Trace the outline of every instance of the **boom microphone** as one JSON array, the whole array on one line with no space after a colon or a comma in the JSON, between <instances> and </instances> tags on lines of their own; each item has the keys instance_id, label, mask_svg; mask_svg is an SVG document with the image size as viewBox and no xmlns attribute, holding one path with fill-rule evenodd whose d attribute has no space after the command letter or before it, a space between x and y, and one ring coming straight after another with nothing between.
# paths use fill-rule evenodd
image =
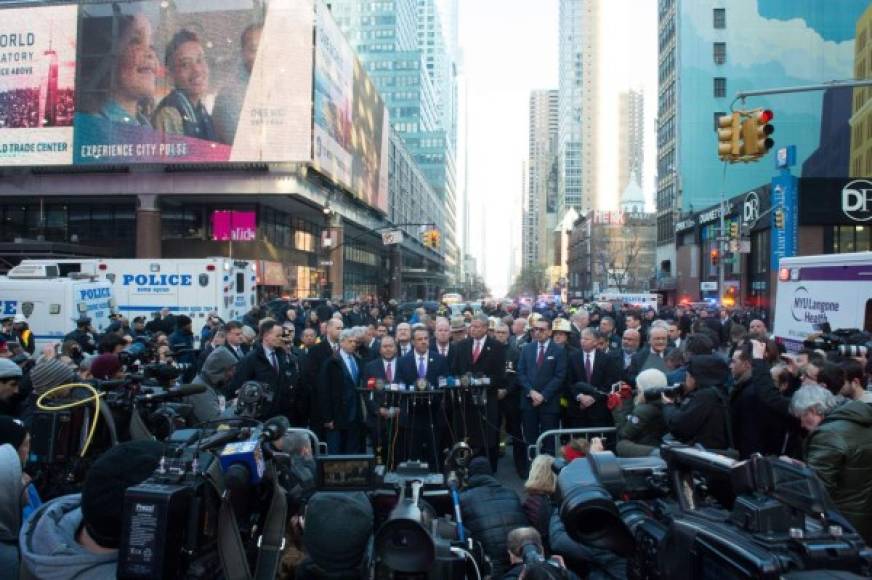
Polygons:
<instances>
[{"instance_id":1,"label":"boom microphone","mask_svg":"<svg viewBox=\"0 0 872 580\"><path fill-rule=\"evenodd\" d=\"M207 387L203 385L189 384L191 385L183 385L174 389L169 389L161 393L155 393L139 395L135 398L138 402L153 403L162 402L181 398L206 392Z\"/></svg>"}]
</instances>

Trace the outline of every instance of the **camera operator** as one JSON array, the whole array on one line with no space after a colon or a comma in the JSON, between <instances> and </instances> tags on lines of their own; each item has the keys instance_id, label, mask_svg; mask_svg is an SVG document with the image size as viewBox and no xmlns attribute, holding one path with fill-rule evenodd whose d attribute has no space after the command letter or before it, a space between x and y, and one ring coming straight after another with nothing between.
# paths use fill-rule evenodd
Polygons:
<instances>
[{"instance_id":1,"label":"camera operator","mask_svg":"<svg viewBox=\"0 0 872 580\"><path fill-rule=\"evenodd\" d=\"M646 397L646 391L658 391L667 386L666 376L660 371L656 369L648 369L639 374L636 381L637 392L631 412L623 419L619 415L623 406L618 404L613 410L617 432L618 442L616 448L616 455L623 457L641 457L650 455L654 450L658 448L667 430L663 413L663 404L661 399L650 400L650 393Z\"/></svg>"},{"instance_id":2,"label":"camera operator","mask_svg":"<svg viewBox=\"0 0 872 580\"><path fill-rule=\"evenodd\" d=\"M64 341L69 340L73 340L79 344L82 351L88 354L95 354L97 346L94 337L94 331L91 322L91 318L87 317L81 317L76 322L76 329L65 336Z\"/></svg>"},{"instance_id":3,"label":"camera operator","mask_svg":"<svg viewBox=\"0 0 872 580\"><path fill-rule=\"evenodd\" d=\"M124 495L127 488L145 481L158 466L163 452L163 443L142 440L123 443L110 449L95 461L88 472L82 493L58 497L42 505L25 524L19 535L19 545L22 557L22 579L48 579L75 578L79 580L102 580L115 577L123 520Z\"/></svg>"},{"instance_id":4,"label":"camera operator","mask_svg":"<svg viewBox=\"0 0 872 580\"><path fill-rule=\"evenodd\" d=\"M765 455L781 455L787 453L787 439L792 419L788 412L789 399L783 396L773 381L769 366L764 358L766 346L762 341L754 339L733 351L729 366L735 383L730 393L730 413L734 443L741 459L745 459L755 452Z\"/></svg>"},{"instance_id":5,"label":"camera operator","mask_svg":"<svg viewBox=\"0 0 872 580\"><path fill-rule=\"evenodd\" d=\"M221 416L225 409L226 403L223 393L233 377L236 368L237 360L229 350L224 348L216 348L208 356L191 384L207 387L205 392L186 397L184 401L192 405L192 413L194 421L198 423L212 420Z\"/></svg>"},{"instance_id":6,"label":"camera operator","mask_svg":"<svg viewBox=\"0 0 872 580\"><path fill-rule=\"evenodd\" d=\"M279 415L284 415L288 417L292 425L298 426L303 424L304 410L300 407L297 393L299 378L299 367L297 359L283 350L282 327L273 320L262 322L260 339L252 350L239 362L230 385L230 392L236 392L246 381L255 381L265 383L273 390L273 405L263 413L263 418Z\"/></svg>"},{"instance_id":7,"label":"camera operator","mask_svg":"<svg viewBox=\"0 0 872 580\"><path fill-rule=\"evenodd\" d=\"M367 553L373 532L374 516L371 504L367 496L363 492L345 493L333 493L319 492L312 496L307 505L304 517L296 518L301 528L306 557L296 568L294 578L298 580L326 579L335 580L356 580L367 577Z\"/></svg>"},{"instance_id":8,"label":"camera operator","mask_svg":"<svg viewBox=\"0 0 872 580\"><path fill-rule=\"evenodd\" d=\"M470 462L468 470L469 479L466 487L461 494L461 510L463 523L471 536L481 543L486 554L490 557L493 568L493 577L499 577L510 567L506 543L509 531L518 527L528 526L528 522L517 494L512 490L502 485L493 477L489 461L483 457L476 457Z\"/></svg>"},{"instance_id":9,"label":"camera operator","mask_svg":"<svg viewBox=\"0 0 872 580\"><path fill-rule=\"evenodd\" d=\"M839 404L837 398L826 389L815 385L807 385L800 388L793 396L790 409L809 433L805 446L805 461L817 473L837 507L863 537L867 544L872 545L872 463L868 459L872 454L872 405L856 400Z\"/></svg>"},{"instance_id":10,"label":"camera operator","mask_svg":"<svg viewBox=\"0 0 872 580\"><path fill-rule=\"evenodd\" d=\"M663 412L667 427L673 437L683 443L690 445L700 445L711 450L726 450L731 447L729 432L727 407L721 392L726 382L728 371L726 363L718 355L696 355L691 357L688 366L686 380L681 398L678 402L672 398L662 395L664 406Z\"/></svg>"},{"instance_id":11,"label":"camera operator","mask_svg":"<svg viewBox=\"0 0 872 580\"><path fill-rule=\"evenodd\" d=\"M512 530L507 536L507 547L511 568L502 576L503 580L530 579L578 579L576 575L567 569L560 558L545 559L545 551L541 536L536 529L529 527L522 527Z\"/></svg>"},{"instance_id":12,"label":"camera operator","mask_svg":"<svg viewBox=\"0 0 872 580\"><path fill-rule=\"evenodd\" d=\"M288 498L288 514L299 513L316 489L316 474L317 466L313 455L311 438L306 433L297 431L289 431L274 446L287 454L290 462L288 468L279 470L282 486L286 491Z\"/></svg>"}]
</instances>

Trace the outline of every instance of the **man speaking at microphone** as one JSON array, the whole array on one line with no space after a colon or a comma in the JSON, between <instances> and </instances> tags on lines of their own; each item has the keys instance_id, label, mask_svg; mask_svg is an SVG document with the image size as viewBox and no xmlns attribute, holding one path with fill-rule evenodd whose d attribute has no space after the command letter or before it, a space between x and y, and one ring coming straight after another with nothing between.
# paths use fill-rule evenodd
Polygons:
<instances>
[{"instance_id":1,"label":"man speaking at microphone","mask_svg":"<svg viewBox=\"0 0 872 580\"><path fill-rule=\"evenodd\" d=\"M424 398L420 398L412 404L408 404L409 446L409 459L424 461L430 464L431 469L438 471L440 467L439 455L437 447L440 436L438 420L442 400L434 394ZM397 364L400 382L404 383L417 389L418 381L426 382L428 389L434 389L438 384L438 379L449 374L447 359L437 353L430 351L430 341L429 332L424 328L416 328L412 334L413 349L407 354L399 359Z\"/></svg>"}]
</instances>

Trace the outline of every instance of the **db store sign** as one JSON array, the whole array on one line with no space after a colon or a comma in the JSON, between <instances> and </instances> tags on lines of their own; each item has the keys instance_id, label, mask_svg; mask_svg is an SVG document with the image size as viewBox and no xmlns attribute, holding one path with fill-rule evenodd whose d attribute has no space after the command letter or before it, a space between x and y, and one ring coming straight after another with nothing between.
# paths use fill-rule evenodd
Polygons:
<instances>
[{"instance_id":1,"label":"db store sign","mask_svg":"<svg viewBox=\"0 0 872 580\"><path fill-rule=\"evenodd\" d=\"M846 185L842 190L841 200L842 210L845 215L854 222L866 222L872 219L872 182L865 180L854 180Z\"/></svg>"}]
</instances>

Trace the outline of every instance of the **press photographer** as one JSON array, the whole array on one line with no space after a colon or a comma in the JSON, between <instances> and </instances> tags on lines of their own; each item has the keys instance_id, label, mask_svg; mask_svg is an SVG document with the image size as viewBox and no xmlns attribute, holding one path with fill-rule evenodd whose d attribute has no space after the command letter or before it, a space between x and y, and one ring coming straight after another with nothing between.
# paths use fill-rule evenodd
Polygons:
<instances>
[{"instance_id":1,"label":"press photographer","mask_svg":"<svg viewBox=\"0 0 872 580\"><path fill-rule=\"evenodd\" d=\"M726 450L731 447L729 419L724 395L728 369L726 363L717 355L694 355L689 361L686 380L680 397L676 398L662 394L663 414L669 432L676 440L689 445L701 445L707 449Z\"/></svg>"},{"instance_id":2,"label":"press photographer","mask_svg":"<svg viewBox=\"0 0 872 580\"><path fill-rule=\"evenodd\" d=\"M529 580L545 579L558 580L577 580L578 576L567 569L559 557L545 558L545 551L540 534L533 527L521 527L513 530L507 536L507 547L511 568L502 576L502 580L516 580L522 578Z\"/></svg>"}]
</instances>

